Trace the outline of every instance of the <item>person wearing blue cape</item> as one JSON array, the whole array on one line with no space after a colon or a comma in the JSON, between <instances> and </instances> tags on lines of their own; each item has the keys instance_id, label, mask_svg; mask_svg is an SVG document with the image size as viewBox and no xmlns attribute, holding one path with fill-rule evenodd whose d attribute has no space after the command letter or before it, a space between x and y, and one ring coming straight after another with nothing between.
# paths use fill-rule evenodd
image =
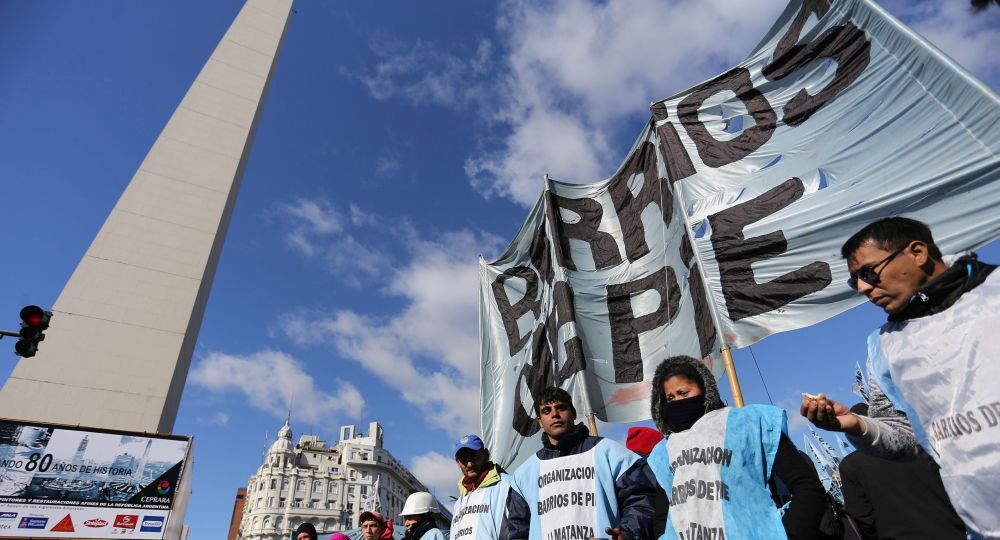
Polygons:
<instances>
[{"instance_id":1,"label":"person wearing blue cape","mask_svg":"<svg viewBox=\"0 0 1000 540\"><path fill-rule=\"evenodd\" d=\"M667 437L655 446L647 460L669 503L665 533L659 538L687 540L701 538L752 539L818 539L820 521L826 508L825 492L816 474L799 454L787 435L787 419L784 409L766 405L751 405L741 408L730 408L722 402L713 375L702 362L685 355L665 359L657 368L652 383L651 410L656 426ZM772 479L779 479L791 493L791 503L782 516L775 504L770 487Z\"/></svg>"}]
</instances>

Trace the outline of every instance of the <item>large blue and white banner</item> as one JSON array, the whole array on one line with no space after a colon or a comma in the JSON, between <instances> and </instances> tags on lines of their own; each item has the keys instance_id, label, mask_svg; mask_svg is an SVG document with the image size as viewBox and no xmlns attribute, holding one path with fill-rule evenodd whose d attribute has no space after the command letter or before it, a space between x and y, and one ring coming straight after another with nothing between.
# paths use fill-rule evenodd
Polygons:
<instances>
[{"instance_id":1,"label":"large blue and white banner","mask_svg":"<svg viewBox=\"0 0 1000 540\"><path fill-rule=\"evenodd\" d=\"M704 358L718 376L722 367L712 357L721 347L745 347L771 334L815 324L863 301L847 287L847 270L838 248L851 234L877 218L903 214L929 223L944 253L972 249L1000 236L1000 98L951 60L869 0L793 0L748 58L731 70L652 106L652 117L618 172L605 182L583 185L551 181L507 251L497 261L481 263L482 406L484 438L499 462L515 465L538 446L532 401L538 390L554 383L572 391L581 413L592 411L609 423L648 419L648 382L656 365L667 356L683 354ZM656 51L650 51L650 69L656 69Z\"/></svg>"}]
</instances>

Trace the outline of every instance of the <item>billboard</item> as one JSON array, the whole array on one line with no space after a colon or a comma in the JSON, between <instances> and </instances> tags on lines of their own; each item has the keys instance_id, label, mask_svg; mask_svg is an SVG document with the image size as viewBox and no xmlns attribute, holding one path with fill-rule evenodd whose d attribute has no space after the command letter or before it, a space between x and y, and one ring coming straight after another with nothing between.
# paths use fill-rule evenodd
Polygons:
<instances>
[{"instance_id":1,"label":"billboard","mask_svg":"<svg viewBox=\"0 0 1000 540\"><path fill-rule=\"evenodd\" d=\"M163 539L191 441L185 437L136 433L63 426L15 420L0 419L0 538L110 538Z\"/></svg>"}]
</instances>

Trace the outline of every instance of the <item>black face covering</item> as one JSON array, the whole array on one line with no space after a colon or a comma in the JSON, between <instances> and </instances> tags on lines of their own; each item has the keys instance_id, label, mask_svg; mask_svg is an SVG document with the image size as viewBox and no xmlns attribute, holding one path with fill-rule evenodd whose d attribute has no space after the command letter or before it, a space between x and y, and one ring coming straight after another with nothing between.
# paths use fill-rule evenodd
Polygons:
<instances>
[{"instance_id":1,"label":"black face covering","mask_svg":"<svg viewBox=\"0 0 1000 540\"><path fill-rule=\"evenodd\" d=\"M662 417L675 431L684 431L688 429L699 419L705 414L705 395L699 395L683 399L660 403L660 409Z\"/></svg>"}]
</instances>

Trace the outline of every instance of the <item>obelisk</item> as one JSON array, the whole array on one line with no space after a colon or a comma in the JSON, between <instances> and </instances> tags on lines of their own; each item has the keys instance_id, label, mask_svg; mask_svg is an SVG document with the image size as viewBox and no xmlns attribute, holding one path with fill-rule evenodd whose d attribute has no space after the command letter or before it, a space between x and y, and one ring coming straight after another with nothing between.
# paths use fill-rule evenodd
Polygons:
<instances>
[{"instance_id":1,"label":"obelisk","mask_svg":"<svg viewBox=\"0 0 1000 540\"><path fill-rule=\"evenodd\" d=\"M260 115L288 23L293 0L248 0L237 16L158 137L55 302L51 324L35 358L21 359L0 392L0 417L114 429L166 433L172 431L198 334Z\"/></svg>"}]
</instances>

